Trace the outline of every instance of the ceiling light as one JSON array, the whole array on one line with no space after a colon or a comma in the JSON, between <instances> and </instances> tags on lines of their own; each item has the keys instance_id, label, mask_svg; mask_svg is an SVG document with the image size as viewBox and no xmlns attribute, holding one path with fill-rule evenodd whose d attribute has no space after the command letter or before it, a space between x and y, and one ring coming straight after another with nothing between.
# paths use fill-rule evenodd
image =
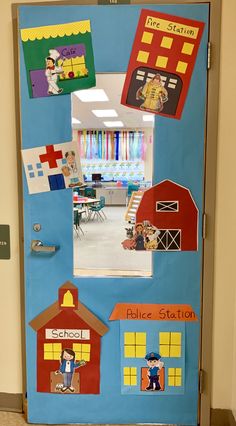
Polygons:
<instances>
[{"instance_id":1,"label":"ceiling light","mask_svg":"<svg viewBox=\"0 0 236 426\"><path fill-rule=\"evenodd\" d=\"M107 127L124 127L124 125L122 121L104 121L104 125Z\"/></svg>"},{"instance_id":2,"label":"ceiling light","mask_svg":"<svg viewBox=\"0 0 236 426\"><path fill-rule=\"evenodd\" d=\"M153 122L154 120L154 114L146 114L144 115L143 116L143 121L148 122Z\"/></svg>"},{"instance_id":3,"label":"ceiling light","mask_svg":"<svg viewBox=\"0 0 236 426\"><path fill-rule=\"evenodd\" d=\"M106 109L102 110L92 110L93 114L97 117L116 117L118 116L117 112L113 109Z\"/></svg>"},{"instance_id":4,"label":"ceiling light","mask_svg":"<svg viewBox=\"0 0 236 426\"><path fill-rule=\"evenodd\" d=\"M73 117L72 118L72 124L82 124L80 123L82 122L77 119Z\"/></svg>"},{"instance_id":5,"label":"ceiling light","mask_svg":"<svg viewBox=\"0 0 236 426\"><path fill-rule=\"evenodd\" d=\"M98 102L107 101L109 100L104 90L102 89L90 89L86 90L82 90L74 92L75 95L83 102Z\"/></svg>"}]
</instances>

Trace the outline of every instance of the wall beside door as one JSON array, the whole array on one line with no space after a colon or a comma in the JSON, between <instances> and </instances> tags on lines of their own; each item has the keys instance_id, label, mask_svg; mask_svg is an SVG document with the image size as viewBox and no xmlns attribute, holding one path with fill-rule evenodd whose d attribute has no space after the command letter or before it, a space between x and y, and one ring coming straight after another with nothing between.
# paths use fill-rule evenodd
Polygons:
<instances>
[{"instance_id":1,"label":"wall beside door","mask_svg":"<svg viewBox=\"0 0 236 426\"><path fill-rule=\"evenodd\" d=\"M236 153L235 136L236 132L235 107L236 81L234 77L236 66L236 58L234 53L236 42L236 36L233 30L235 26L236 6L235 0L222 0L223 5L222 16L222 25L221 74L219 130L217 188L215 274L214 307L213 360L213 383L212 408L226 408L234 410L236 416L236 296L234 271L236 227L235 222L236 200L234 193L234 183L236 179L236 170L235 163ZM1 6L2 23L0 29L1 38L5 41L2 45L1 54L3 65L0 69L2 106L0 118L1 138L0 177L0 193L1 197L0 224L10 224L11 238L11 260L0 260L0 276L1 288L0 309L0 325L1 347L5 349L0 352L0 365L5 367L1 371L0 393L22 393L22 387L21 335L20 316L19 237L17 186L17 165L15 132L14 77L13 58L17 53L13 51L13 47L11 20L11 0L4 0ZM35 3L31 1L25 1L25 3Z\"/></svg>"}]
</instances>

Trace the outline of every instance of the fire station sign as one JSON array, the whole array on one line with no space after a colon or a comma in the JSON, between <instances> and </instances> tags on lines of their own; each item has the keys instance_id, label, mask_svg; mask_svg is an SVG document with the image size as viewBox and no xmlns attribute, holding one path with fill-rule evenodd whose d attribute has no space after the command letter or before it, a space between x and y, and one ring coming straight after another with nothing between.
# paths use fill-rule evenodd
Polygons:
<instances>
[{"instance_id":1,"label":"fire station sign","mask_svg":"<svg viewBox=\"0 0 236 426\"><path fill-rule=\"evenodd\" d=\"M121 100L121 104L137 109L173 118L180 119L188 92L189 87L205 23L184 18L143 9L141 13L130 58Z\"/></svg>"},{"instance_id":2,"label":"fire station sign","mask_svg":"<svg viewBox=\"0 0 236 426\"><path fill-rule=\"evenodd\" d=\"M46 329L45 331L45 335L46 339L50 339L61 340L65 339L66 340L90 340L90 330L82 329L84 330L74 329Z\"/></svg>"}]
</instances>

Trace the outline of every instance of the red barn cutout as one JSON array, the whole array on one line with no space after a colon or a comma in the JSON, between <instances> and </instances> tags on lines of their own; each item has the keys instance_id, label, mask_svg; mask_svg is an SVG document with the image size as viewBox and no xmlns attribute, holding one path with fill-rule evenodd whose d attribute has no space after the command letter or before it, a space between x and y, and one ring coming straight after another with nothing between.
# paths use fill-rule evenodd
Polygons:
<instances>
[{"instance_id":1,"label":"red barn cutout","mask_svg":"<svg viewBox=\"0 0 236 426\"><path fill-rule=\"evenodd\" d=\"M123 105L173 118L180 119L188 92L189 86L197 55L205 23L197 21L143 9L141 13L137 28L126 76L121 102Z\"/></svg>"},{"instance_id":2,"label":"red barn cutout","mask_svg":"<svg viewBox=\"0 0 236 426\"><path fill-rule=\"evenodd\" d=\"M29 324L37 333L37 391L42 392L66 394L100 394L100 360L101 338L108 330L108 327L103 323L85 306L78 299L78 288L69 281L59 288L59 296L57 301L32 320Z\"/></svg>"},{"instance_id":3,"label":"red barn cutout","mask_svg":"<svg viewBox=\"0 0 236 426\"><path fill-rule=\"evenodd\" d=\"M189 190L186 188L170 180L165 180L145 191L136 214L135 237L140 243L140 248L135 249L141 249L141 239L143 241L143 250L178 251L196 251L198 248L198 209ZM155 233L155 241L151 236Z\"/></svg>"}]
</instances>

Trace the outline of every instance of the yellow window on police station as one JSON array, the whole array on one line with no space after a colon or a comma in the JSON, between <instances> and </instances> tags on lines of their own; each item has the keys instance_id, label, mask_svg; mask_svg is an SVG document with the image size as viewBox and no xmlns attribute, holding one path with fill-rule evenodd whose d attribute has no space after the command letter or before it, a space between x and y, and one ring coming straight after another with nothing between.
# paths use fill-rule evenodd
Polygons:
<instances>
[{"instance_id":1,"label":"yellow window on police station","mask_svg":"<svg viewBox=\"0 0 236 426\"><path fill-rule=\"evenodd\" d=\"M124 335L124 357L127 358L144 358L146 354L146 333L144 332L125 332Z\"/></svg>"},{"instance_id":2,"label":"yellow window on police station","mask_svg":"<svg viewBox=\"0 0 236 426\"><path fill-rule=\"evenodd\" d=\"M123 376L124 380L123 381L125 386L136 386L137 384L137 368L135 367L124 367L123 370Z\"/></svg>"},{"instance_id":3,"label":"yellow window on police station","mask_svg":"<svg viewBox=\"0 0 236 426\"><path fill-rule=\"evenodd\" d=\"M173 357L180 358L182 355L182 333L178 332L160 332L159 335L159 350L161 357Z\"/></svg>"}]
</instances>

